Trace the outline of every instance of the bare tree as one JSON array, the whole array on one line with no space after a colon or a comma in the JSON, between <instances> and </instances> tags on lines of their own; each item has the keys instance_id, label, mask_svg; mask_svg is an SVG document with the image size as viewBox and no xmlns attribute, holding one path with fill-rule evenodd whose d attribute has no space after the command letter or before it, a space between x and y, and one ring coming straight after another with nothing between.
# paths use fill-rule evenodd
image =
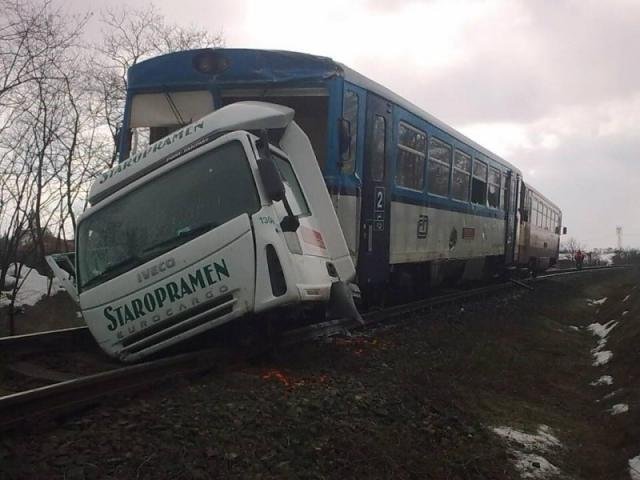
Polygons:
<instances>
[{"instance_id":1,"label":"bare tree","mask_svg":"<svg viewBox=\"0 0 640 480\"><path fill-rule=\"evenodd\" d=\"M221 46L223 42L221 35L212 35L201 29L170 24L152 5L142 9L126 8L106 10L102 15L103 39L98 45L86 47L80 45L80 36L89 16L70 16L55 6L55 0L0 0L1 15L0 20L0 290L5 290L7 276L15 262L17 271L26 261L31 267L44 265L43 257L51 250L50 240L56 240L58 249L66 249L68 240L74 237L77 214L86 208L88 188L98 173L114 164L118 125L122 119L127 83L126 74L129 67L151 56L189 48ZM21 283L12 284L14 302Z\"/></svg>"},{"instance_id":2,"label":"bare tree","mask_svg":"<svg viewBox=\"0 0 640 480\"><path fill-rule=\"evenodd\" d=\"M579 241L574 237L570 237L562 243L561 248L564 251L571 254L572 258L578 250L585 252L586 248L586 244Z\"/></svg>"},{"instance_id":3,"label":"bare tree","mask_svg":"<svg viewBox=\"0 0 640 480\"><path fill-rule=\"evenodd\" d=\"M115 161L115 147L117 142L118 128L122 121L127 85L127 72L129 68L143 60L153 56L188 49L224 46L223 34L212 35L205 30L193 26L185 27L168 23L153 5L149 4L146 8L138 9L127 7L114 8L105 10L101 16L103 39L96 47L97 57L92 60L92 66L94 90L101 100L102 106L101 116L111 132L114 145L113 155L106 166L111 167Z\"/></svg>"},{"instance_id":4,"label":"bare tree","mask_svg":"<svg viewBox=\"0 0 640 480\"><path fill-rule=\"evenodd\" d=\"M78 37L87 17L72 17L53 7L49 0L24 2L7 0L0 0L4 15L0 21L0 128L0 225L3 240L0 250L0 288L4 287L8 268L27 250L26 243L36 247L40 258L44 253L44 235L54 216L52 206L57 202L54 187L57 176L64 164L59 141L67 121L64 86L65 71L69 69Z\"/></svg>"}]
</instances>

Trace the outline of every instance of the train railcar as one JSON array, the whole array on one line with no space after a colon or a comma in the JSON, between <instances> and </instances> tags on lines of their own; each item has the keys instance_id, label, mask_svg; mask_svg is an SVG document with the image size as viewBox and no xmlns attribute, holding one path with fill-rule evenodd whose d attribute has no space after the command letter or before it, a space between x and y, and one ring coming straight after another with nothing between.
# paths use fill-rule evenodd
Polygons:
<instances>
[{"instance_id":1,"label":"train railcar","mask_svg":"<svg viewBox=\"0 0 640 480\"><path fill-rule=\"evenodd\" d=\"M482 276L499 268L517 264L519 227L518 202L522 173L509 163L386 88L347 67L328 58L290 52L237 49L205 49L172 53L143 62L130 68L126 107L120 144L120 157L123 161L131 151L172 131L184 123L230 103L245 100L264 100L288 106L296 110L296 119L310 138L354 262L357 266L359 286L372 297L392 284L410 288L437 284L446 278L470 278Z\"/></svg>"},{"instance_id":2,"label":"train railcar","mask_svg":"<svg viewBox=\"0 0 640 480\"><path fill-rule=\"evenodd\" d=\"M294 111L284 106L255 102L239 102L211 113L132 154L128 159L100 176L89 192L90 208L79 217L76 235L75 272L69 272L70 263L63 257L48 258L49 264L78 300L85 320L101 347L109 354L126 361L133 361L248 313L259 313L287 305L303 306L329 302L337 313L357 315L346 287L356 273L308 138L293 120Z\"/></svg>"},{"instance_id":3,"label":"train railcar","mask_svg":"<svg viewBox=\"0 0 640 480\"><path fill-rule=\"evenodd\" d=\"M561 233L566 233L566 227L562 227L562 213L560 208L535 189L528 184L523 183L520 199L520 208L522 215L518 245L518 262L533 271L542 271L556 264L558 259Z\"/></svg>"}]
</instances>

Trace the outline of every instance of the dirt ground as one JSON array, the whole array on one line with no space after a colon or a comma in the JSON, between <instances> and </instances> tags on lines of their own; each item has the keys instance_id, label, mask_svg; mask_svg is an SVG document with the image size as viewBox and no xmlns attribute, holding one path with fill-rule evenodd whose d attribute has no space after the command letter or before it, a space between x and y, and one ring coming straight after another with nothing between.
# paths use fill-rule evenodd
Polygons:
<instances>
[{"instance_id":1,"label":"dirt ground","mask_svg":"<svg viewBox=\"0 0 640 480\"><path fill-rule=\"evenodd\" d=\"M76 315L77 307L66 292L60 292L37 303L33 306L25 306L21 308L19 312L15 314L15 334L18 335L43 331L81 326L84 325L84 321ZM8 307L0 308L0 336L6 336L10 334L10 323Z\"/></svg>"},{"instance_id":2,"label":"dirt ground","mask_svg":"<svg viewBox=\"0 0 640 480\"><path fill-rule=\"evenodd\" d=\"M132 397L120 398L59 425L39 426L37 430L10 433L0 437L0 479L43 478L87 479L92 478L338 478L495 479L528 478L629 479L627 461L640 453L639 393L640 357L640 276L637 271L599 272L540 281L533 291L519 289L471 303L440 308L422 316L373 331L297 347L227 373L180 380ZM526 446L507 442L491 430L504 425L530 434L538 431L543 424L560 442L537 453L524 475L515 466ZM620 322L606 338L613 356L607 364L595 367L592 351L598 340L586 327L593 322L605 323L614 318ZM629 412L613 416L607 410L621 401L629 406ZM590 386L600 375L612 375L613 385ZM545 460L558 469L544 477ZM589 305L587 299L609 298L601 304Z\"/></svg>"}]
</instances>

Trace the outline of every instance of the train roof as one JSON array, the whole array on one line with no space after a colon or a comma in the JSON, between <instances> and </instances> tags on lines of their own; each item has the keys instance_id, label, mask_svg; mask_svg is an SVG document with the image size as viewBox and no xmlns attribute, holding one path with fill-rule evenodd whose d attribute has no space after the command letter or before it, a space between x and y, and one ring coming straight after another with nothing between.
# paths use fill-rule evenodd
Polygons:
<instances>
[{"instance_id":1,"label":"train roof","mask_svg":"<svg viewBox=\"0 0 640 480\"><path fill-rule=\"evenodd\" d=\"M304 81L321 83L332 78L341 77L398 105L487 156L499 162L518 173L522 173L517 167L469 138L463 134L389 89L354 70L328 57L290 51L224 48L199 49L170 53L141 62L131 67L128 73L128 84L131 91L142 90L162 86L179 86L184 89L191 83L195 86L215 80L216 84L250 85L267 83L284 84ZM216 75L201 73L194 68L194 59L204 54L217 54L228 63L222 71Z\"/></svg>"},{"instance_id":2,"label":"train roof","mask_svg":"<svg viewBox=\"0 0 640 480\"><path fill-rule=\"evenodd\" d=\"M538 190L530 185L528 182L522 182L525 184L526 188L532 191L549 205L556 209L557 211L561 213L562 211L559 206L558 206L547 197Z\"/></svg>"},{"instance_id":3,"label":"train roof","mask_svg":"<svg viewBox=\"0 0 640 480\"><path fill-rule=\"evenodd\" d=\"M417 116L422 118L433 125L487 156L502 163L504 166L518 173L521 173L519 169L509 162L498 155L492 152L445 123L386 87L374 81L354 70L344 65L340 64L345 72L345 79L350 82L358 85L380 96L385 98Z\"/></svg>"}]
</instances>

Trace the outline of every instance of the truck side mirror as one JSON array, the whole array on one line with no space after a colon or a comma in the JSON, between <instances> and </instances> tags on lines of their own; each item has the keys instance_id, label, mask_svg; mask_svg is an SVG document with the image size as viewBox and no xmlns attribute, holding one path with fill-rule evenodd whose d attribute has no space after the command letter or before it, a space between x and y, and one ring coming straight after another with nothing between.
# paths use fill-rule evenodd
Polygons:
<instances>
[{"instance_id":1,"label":"truck side mirror","mask_svg":"<svg viewBox=\"0 0 640 480\"><path fill-rule=\"evenodd\" d=\"M563 227L562 234L567 234L567 227L565 227L567 226Z\"/></svg>"},{"instance_id":2,"label":"truck side mirror","mask_svg":"<svg viewBox=\"0 0 640 480\"><path fill-rule=\"evenodd\" d=\"M257 161L260 176L268 198L272 201L280 201L284 199L285 195L285 187L279 172L272 159L270 158L264 159L264 158Z\"/></svg>"},{"instance_id":3,"label":"truck side mirror","mask_svg":"<svg viewBox=\"0 0 640 480\"><path fill-rule=\"evenodd\" d=\"M349 151L351 143L351 122L343 118L340 118L338 126L339 136L339 141L340 155L345 156Z\"/></svg>"},{"instance_id":4,"label":"truck side mirror","mask_svg":"<svg viewBox=\"0 0 640 480\"><path fill-rule=\"evenodd\" d=\"M283 232L296 232L300 225L299 219L293 215L287 215L281 220L280 226Z\"/></svg>"}]
</instances>

